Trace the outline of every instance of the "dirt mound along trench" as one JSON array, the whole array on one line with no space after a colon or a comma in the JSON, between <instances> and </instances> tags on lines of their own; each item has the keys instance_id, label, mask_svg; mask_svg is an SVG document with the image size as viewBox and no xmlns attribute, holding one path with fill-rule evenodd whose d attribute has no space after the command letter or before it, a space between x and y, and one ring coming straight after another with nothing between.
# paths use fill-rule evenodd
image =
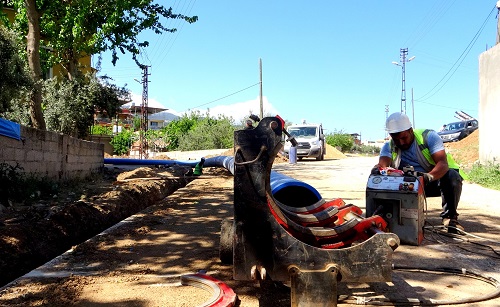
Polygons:
<instances>
[{"instance_id":1,"label":"dirt mound along trench","mask_svg":"<svg viewBox=\"0 0 500 307\"><path fill-rule=\"evenodd\" d=\"M193 178L182 177L189 169L177 166L172 168L159 170L153 170L149 168L143 168L122 174L121 178L153 177L167 174L169 179L140 181L136 181L113 185L113 179L103 183L109 191L95 195L90 195L84 199L65 204L45 205L38 205L20 208L11 208L0 215L0 287L32 270L69 249L72 246L80 243L124 219L142 210L187 185Z\"/></svg>"}]
</instances>

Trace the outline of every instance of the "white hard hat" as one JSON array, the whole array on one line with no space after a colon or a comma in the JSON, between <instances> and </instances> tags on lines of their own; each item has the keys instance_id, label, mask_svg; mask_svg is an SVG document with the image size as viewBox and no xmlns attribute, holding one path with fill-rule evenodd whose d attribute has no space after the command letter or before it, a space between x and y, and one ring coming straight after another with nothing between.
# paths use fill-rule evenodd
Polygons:
<instances>
[{"instance_id":1,"label":"white hard hat","mask_svg":"<svg viewBox=\"0 0 500 307\"><path fill-rule=\"evenodd\" d=\"M410 121L407 115L406 114L397 112L392 114L387 118L386 123L386 129L390 134L392 133L396 133L404 131L410 129L412 126Z\"/></svg>"}]
</instances>

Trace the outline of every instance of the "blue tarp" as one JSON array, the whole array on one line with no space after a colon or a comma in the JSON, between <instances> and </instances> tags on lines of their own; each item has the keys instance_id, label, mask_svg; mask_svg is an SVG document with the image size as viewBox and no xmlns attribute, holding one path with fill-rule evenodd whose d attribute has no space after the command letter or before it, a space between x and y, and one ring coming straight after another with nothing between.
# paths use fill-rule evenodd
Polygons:
<instances>
[{"instance_id":1,"label":"blue tarp","mask_svg":"<svg viewBox=\"0 0 500 307\"><path fill-rule=\"evenodd\" d=\"M0 118L0 135L2 135L19 140L21 139L20 130L20 125L17 123L13 122Z\"/></svg>"}]
</instances>

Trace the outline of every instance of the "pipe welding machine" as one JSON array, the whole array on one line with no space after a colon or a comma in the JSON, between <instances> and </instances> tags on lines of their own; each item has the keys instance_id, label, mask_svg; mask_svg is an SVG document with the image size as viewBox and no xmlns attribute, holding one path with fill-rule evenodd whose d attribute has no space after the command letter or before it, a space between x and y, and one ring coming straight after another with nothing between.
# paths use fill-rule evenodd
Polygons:
<instances>
[{"instance_id":1,"label":"pipe welding machine","mask_svg":"<svg viewBox=\"0 0 500 307\"><path fill-rule=\"evenodd\" d=\"M381 174L371 174L368 179L366 190L366 216L368 217L376 215L380 216L387 222L388 231L397 234L402 244L415 245L420 245L423 239L425 198L423 179L417 172L414 172L413 167L406 167L401 171L388 169L381 170Z\"/></svg>"},{"instance_id":2,"label":"pipe welding machine","mask_svg":"<svg viewBox=\"0 0 500 307\"><path fill-rule=\"evenodd\" d=\"M351 204L347 204L340 198L329 201L323 199L310 201L303 194L291 193L272 193L270 179L273 161L283 146L282 141L284 122L279 116L263 118L255 128L234 131L234 218L222 221L220 244L220 258L223 263L233 264L233 279L238 280L267 280L290 283L291 307L322 306L337 306L337 283L341 281L346 282L386 282L392 280L392 254L401 242L396 234L386 232L387 222L380 216L376 215L366 218L362 217L361 209Z\"/></svg>"}]
</instances>

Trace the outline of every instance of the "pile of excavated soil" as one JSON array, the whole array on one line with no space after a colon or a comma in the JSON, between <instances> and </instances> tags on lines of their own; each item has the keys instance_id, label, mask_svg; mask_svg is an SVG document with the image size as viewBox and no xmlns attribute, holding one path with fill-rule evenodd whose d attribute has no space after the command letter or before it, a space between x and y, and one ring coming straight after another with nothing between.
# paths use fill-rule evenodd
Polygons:
<instances>
[{"instance_id":1,"label":"pile of excavated soil","mask_svg":"<svg viewBox=\"0 0 500 307\"><path fill-rule=\"evenodd\" d=\"M325 159L342 159L348 157L345 155L340 151L336 148L330 145L326 144L326 152Z\"/></svg>"},{"instance_id":2,"label":"pile of excavated soil","mask_svg":"<svg viewBox=\"0 0 500 307\"><path fill-rule=\"evenodd\" d=\"M448 153L450 153L460 166L466 169L470 169L479 159L479 131L478 129L465 138L457 142L451 142L445 143L445 147Z\"/></svg>"},{"instance_id":3,"label":"pile of excavated soil","mask_svg":"<svg viewBox=\"0 0 500 307\"><path fill-rule=\"evenodd\" d=\"M136 169L118 174L117 179L117 181L120 181L135 178L147 178L156 177L158 176L157 172L152 169L148 167L141 167Z\"/></svg>"}]
</instances>

